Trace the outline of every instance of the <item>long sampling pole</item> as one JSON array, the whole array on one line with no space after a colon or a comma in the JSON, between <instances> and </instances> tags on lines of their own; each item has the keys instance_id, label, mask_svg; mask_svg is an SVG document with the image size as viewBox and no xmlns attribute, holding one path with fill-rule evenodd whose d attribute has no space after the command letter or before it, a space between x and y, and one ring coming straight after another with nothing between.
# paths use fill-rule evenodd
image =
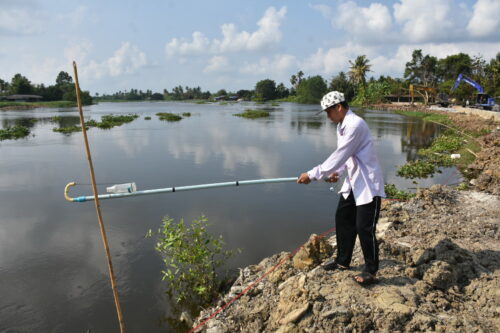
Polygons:
<instances>
[{"instance_id":1,"label":"long sampling pole","mask_svg":"<svg viewBox=\"0 0 500 333\"><path fill-rule=\"evenodd\" d=\"M85 144L86 154L88 161L93 191L95 202L95 206L103 242L106 254L109 273L117 313L119 322L120 332L125 333L125 326L121 309L114 271L106 233L100 207L99 197L98 195L93 166L84 120L82 107L76 62L73 61L76 94L81 126Z\"/></svg>"}]
</instances>

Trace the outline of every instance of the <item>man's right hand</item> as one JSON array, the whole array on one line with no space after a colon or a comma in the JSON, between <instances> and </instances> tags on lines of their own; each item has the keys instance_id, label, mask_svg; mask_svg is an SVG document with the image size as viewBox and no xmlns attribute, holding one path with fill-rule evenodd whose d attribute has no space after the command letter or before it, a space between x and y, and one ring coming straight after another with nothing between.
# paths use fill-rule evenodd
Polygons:
<instances>
[{"instance_id":1,"label":"man's right hand","mask_svg":"<svg viewBox=\"0 0 500 333\"><path fill-rule=\"evenodd\" d=\"M302 184L308 184L312 181L311 180L308 175L307 173L303 173L298 177L297 182L297 183Z\"/></svg>"},{"instance_id":2,"label":"man's right hand","mask_svg":"<svg viewBox=\"0 0 500 333\"><path fill-rule=\"evenodd\" d=\"M339 176L337 172L335 172L331 174L325 179L326 182L333 183L337 182L339 178Z\"/></svg>"}]
</instances>

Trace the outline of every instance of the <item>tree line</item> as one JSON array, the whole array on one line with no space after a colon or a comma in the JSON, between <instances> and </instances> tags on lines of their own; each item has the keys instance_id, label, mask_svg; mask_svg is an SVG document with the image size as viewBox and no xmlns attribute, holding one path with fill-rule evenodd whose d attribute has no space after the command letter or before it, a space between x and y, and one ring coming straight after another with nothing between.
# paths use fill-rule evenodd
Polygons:
<instances>
[{"instance_id":1,"label":"tree line","mask_svg":"<svg viewBox=\"0 0 500 333\"><path fill-rule=\"evenodd\" d=\"M37 95L41 96L43 101L71 101L76 102L76 92L75 85L71 76L67 72L61 71L57 76L54 85L45 86L44 84L32 84L29 79L19 73L14 75L10 81L10 82L0 79L0 96L19 95ZM83 104L86 105L92 104L92 98L88 91L81 91L80 94Z\"/></svg>"},{"instance_id":2,"label":"tree line","mask_svg":"<svg viewBox=\"0 0 500 333\"><path fill-rule=\"evenodd\" d=\"M283 83L276 84L274 80L268 78L257 82L252 90L228 91L221 89L214 93L204 91L199 87L177 86L169 90L165 89L161 92L145 91L134 89L127 91L121 91L111 94L95 95L94 100L127 100L131 101L152 100L205 100L236 99L261 101L280 100L302 103L317 103L327 91L336 90L344 92L346 99L354 104L361 105L384 102L388 96L408 96L410 84L433 88L437 91L449 93L459 74L463 74L480 84L490 96L500 96L500 52L487 62L482 56L470 56L464 53L455 54L440 59L423 53L421 49L413 50L412 57L405 65L403 78L394 78L390 76L367 77L373 66L365 55L357 56L353 61L349 60L349 72L340 72L328 81L319 75L305 77L304 73L300 71L290 77L290 86L288 87ZM20 74L16 74L9 83L0 79L0 95L15 94L36 94L42 96L44 100L75 100L75 90L71 76L63 71L58 74L55 85L48 86L40 85L32 85L28 79ZM473 98L476 92L474 88L466 84L461 84L452 94L458 103ZM88 92L82 92L86 103L92 103L92 98Z\"/></svg>"}]
</instances>

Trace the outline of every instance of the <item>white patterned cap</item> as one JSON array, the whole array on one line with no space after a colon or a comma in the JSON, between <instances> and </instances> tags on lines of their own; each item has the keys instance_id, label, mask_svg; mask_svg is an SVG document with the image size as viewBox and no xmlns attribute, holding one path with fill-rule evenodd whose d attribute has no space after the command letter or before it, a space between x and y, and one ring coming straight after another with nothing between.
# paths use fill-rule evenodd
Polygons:
<instances>
[{"instance_id":1,"label":"white patterned cap","mask_svg":"<svg viewBox=\"0 0 500 333\"><path fill-rule=\"evenodd\" d=\"M330 107L345 101L345 98L343 93L336 91L332 91L323 96L323 97L321 101L321 106L323 110L324 111Z\"/></svg>"}]
</instances>

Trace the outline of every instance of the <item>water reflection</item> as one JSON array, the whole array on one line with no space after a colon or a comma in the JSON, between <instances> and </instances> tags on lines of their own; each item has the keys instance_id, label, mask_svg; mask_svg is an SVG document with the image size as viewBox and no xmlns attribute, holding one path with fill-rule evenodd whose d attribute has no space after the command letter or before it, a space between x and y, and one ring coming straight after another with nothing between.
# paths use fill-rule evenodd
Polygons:
<instances>
[{"instance_id":1,"label":"water reflection","mask_svg":"<svg viewBox=\"0 0 500 333\"><path fill-rule=\"evenodd\" d=\"M1 111L0 116L2 127L32 122L26 119L40 119L30 126L35 136L22 141L6 140L0 143L0 285L0 330L69 332L74 330L117 331L113 302L93 203L74 204L63 200L62 191L67 182L90 183L81 132L68 136L52 132L53 126L66 127L80 124L77 110L36 109L28 111ZM98 183L118 183L133 181L142 189L247 179L296 176L324 160L336 147L336 128L323 115L315 116L319 106L283 103L272 111L269 118L251 120L233 116L249 108L259 107L250 104L130 103L105 103L85 108L86 117L98 120L102 115L135 113L141 116L132 122L109 130L92 129L88 132ZM163 216L190 221L204 213L209 219L212 233L223 235L229 248L243 248L243 253L229 263L232 269L259 262L263 257L284 250L293 250L313 233L321 233L331 227L338 196L328 190L330 186L320 181L305 187L293 183L208 190L104 201L102 205L128 331L164 332L157 323L169 313L176 317L176 311L163 293L165 289L161 280L161 260L153 250L154 242L143 237L149 229L157 229ZM439 130L435 125L380 111L356 110L367 122L373 134L386 181L402 188L414 187L413 183L395 176L395 168L416 156L417 150L427 145ZM193 115L176 123L160 122L154 114L158 112L189 112ZM445 169L443 174L420 182L422 186L445 180L454 169ZM72 195L90 195L90 187L79 186ZM100 184L99 189L104 193L106 185Z\"/></svg>"}]
</instances>

